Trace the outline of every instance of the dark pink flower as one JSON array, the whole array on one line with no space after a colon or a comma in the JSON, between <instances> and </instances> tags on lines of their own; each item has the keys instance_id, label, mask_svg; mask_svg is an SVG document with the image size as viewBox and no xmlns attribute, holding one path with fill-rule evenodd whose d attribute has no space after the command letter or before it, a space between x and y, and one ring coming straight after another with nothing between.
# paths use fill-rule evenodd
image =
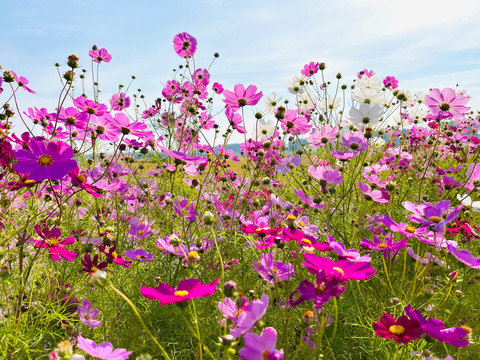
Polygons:
<instances>
[{"instance_id":1,"label":"dark pink flower","mask_svg":"<svg viewBox=\"0 0 480 360\"><path fill-rule=\"evenodd\" d=\"M65 245L70 245L75 243L75 239L71 236L65 239L62 239L61 234L61 229L54 227L51 229L44 223L42 224L36 224L35 229L41 240L30 239L31 242L35 243L36 246L40 248L49 248L50 254L53 261L62 261L62 257L63 258L68 261L74 261L77 255L77 254L72 252L68 250L63 247Z\"/></svg>"},{"instance_id":2,"label":"dark pink flower","mask_svg":"<svg viewBox=\"0 0 480 360\"><path fill-rule=\"evenodd\" d=\"M333 297L337 297L341 295L345 289L343 286L337 286L340 282L340 274L336 274L332 276L327 277L326 273L322 270L317 274L316 285L307 280L302 281L296 290L290 295L289 300L291 306L295 307L305 301L309 301L313 300L316 308L321 308L323 304L329 301ZM293 299L297 292L301 295L295 300Z\"/></svg>"},{"instance_id":3,"label":"dark pink flower","mask_svg":"<svg viewBox=\"0 0 480 360\"><path fill-rule=\"evenodd\" d=\"M364 69L365 70L361 70L358 74L357 72L357 76L360 80L363 76L371 77L376 73L372 70Z\"/></svg>"},{"instance_id":4,"label":"dark pink flower","mask_svg":"<svg viewBox=\"0 0 480 360\"><path fill-rule=\"evenodd\" d=\"M194 56L197 48L197 39L186 32L184 32L176 35L173 40L173 44L175 52L182 58L188 58Z\"/></svg>"},{"instance_id":5,"label":"dark pink flower","mask_svg":"<svg viewBox=\"0 0 480 360\"><path fill-rule=\"evenodd\" d=\"M418 321L414 319L409 319L407 316L403 315L396 319L387 313L385 313L380 319L380 323L373 322L373 326L376 335L385 338L394 338L396 342L401 343L407 343L414 340L419 339L423 334L423 330L422 330Z\"/></svg>"},{"instance_id":6,"label":"dark pink flower","mask_svg":"<svg viewBox=\"0 0 480 360\"><path fill-rule=\"evenodd\" d=\"M167 284L162 282L157 288L142 287L140 288L141 294L147 298L160 301L160 305L164 305L186 301L201 297L209 297L216 291L216 285L220 279L216 279L212 283L202 284L200 280L192 278L183 280L179 284L176 290Z\"/></svg>"},{"instance_id":7,"label":"dark pink flower","mask_svg":"<svg viewBox=\"0 0 480 360\"><path fill-rule=\"evenodd\" d=\"M303 69L301 70L301 74L305 75L305 77L310 77L317 73L319 69L319 63L311 62L310 63L305 65Z\"/></svg>"},{"instance_id":8,"label":"dark pink flower","mask_svg":"<svg viewBox=\"0 0 480 360\"><path fill-rule=\"evenodd\" d=\"M347 260L340 260L336 262L329 258L319 256L309 253L305 253L304 256L306 262L302 263L310 273L317 274L321 271L324 271L327 277L340 277L341 282L345 283L349 280L364 280L370 278L375 274L375 270L368 262L354 263Z\"/></svg>"},{"instance_id":9,"label":"dark pink flower","mask_svg":"<svg viewBox=\"0 0 480 360\"><path fill-rule=\"evenodd\" d=\"M111 104L113 110L117 111L121 111L124 109L129 107L131 102L130 103L130 98L123 93L118 93L120 94L114 94L110 100L110 104Z\"/></svg>"},{"instance_id":10,"label":"dark pink flower","mask_svg":"<svg viewBox=\"0 0 480 360\"><path fill-rule=\"evenodd\" d=\"M363 193L366 200L372 200L379 203L386 204L390 201L389 200L390 196L385 192L380 191L382 190L371 190L370 186L368 184L364 184L361 182L359 182L358 185L360 189Z\"/></svg>"},{"instance_id":11,"label":"dark pink flower","mask_svg":"<svg viewBox=\"0 0 480 360\"><path fill-rule=\"evenodd\" d=\"M383 81L384 86L389 89L392 90L396 89L398 86L398 81L395 77L391 76L387 76Z\"/></svg>"},{"instance_id":12,"label":"dark pink flower","mask_svg":"<svg viewBox=\"0 0 480 360\"><path fill-rule=\"evenodd\" d=\"M308 119L304 116L300 116L296 110L290 109L285 111L284 116L280 121L280 124L283 130L287 130L296 135L309 133L308 132L312 129L313 125L308 124Z\"/></svg>"}]
</instances>

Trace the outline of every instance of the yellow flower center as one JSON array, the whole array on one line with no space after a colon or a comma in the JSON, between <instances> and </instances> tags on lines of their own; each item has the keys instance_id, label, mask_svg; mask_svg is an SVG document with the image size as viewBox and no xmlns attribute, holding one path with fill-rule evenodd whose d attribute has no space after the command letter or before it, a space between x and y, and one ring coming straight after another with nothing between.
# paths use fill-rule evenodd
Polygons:
<instances>
[{"instance_id":1,"label":"yellow flower center","mask_svg":"<svg viewBox=\"0 0 480 360\"><path fill-rule=\"evenodd\" d=\"M188 254L188 258L191 259L197 259L199 256L198 252L194 251L190 251Z\"/></svg>"},{"instance_id":2,"label":"yellow flower center","mask_svg":"<svg viewBox=\"0 0 480 360\"><path fill-rule=\"evenodd\" d=\"M439 223L441 220L441 218L436 216L433 216L428 219L428 220L434 223Z\"/></svg>"},{"instance_id":3,"label":"yellow flower center","mask_svg":"<svg viewBox=\"0 0 480 360\"><path fill-rule=\"evenodd\" d=\"M92 273L96 272L98 269L98 268L94 266L93 265L90 269Z\"/></svg>"},{"instance_id":4,"label":"yellow flower center","mask_svg":"<svg viewBox=\"0 0 480 360\"><path fill-rule=\"evenodd\" d=\"M321 283L317 286L315 287L315 291L317 294L321 294L324 293L325 289L326 289L325 284L323 281L322 283Z\"/></svg>"},{"instance_id":5,"label":"yellow flower center","mask_svg":"<svg viewBox=\"0 0 480 360\"><path fill-rule=\"evenodd\" d=\"M81 174L77 176L77 179L80 183L84 183L86 180L87 179L85 175Z\"/></svg>"},{"instance_id":6,"label":"yellow flower center","mask_svg":"<svg viewBox=\"0 0 480 360\"><path fill-rule=\"evenodd\" d=\"M338 267L333 267L333 271L334 270L338 271L341 275L344 275L344 273L343 269L342 269Z\"/></svg>"},{"instance_id":7,"label":"yellow flower center","mask_svg":"<svg viewBox=\"0 0 480 360\"><path fill-rule=\"evenodd\" d=\"M88 320L90 319L90 316L87 314L85 314L85 319Z\"/></svg>"},{"instance_id":8,"label":"yellow flower center","mask_svg":"<svg viewBox=\"0 0 480 360\"><path fill-rule=\"evenodd\" d=\"M387 245L382 243L383 244L378 244L377 247L381 249L387 248Z\"/></svg>"},{"instance_id":9,"label":"yellow flower center","mask_svg":"<svg viewBox=\"0 0 480 360\"><path fill-rule=\"evenodd\" d=\"M43 166L47 166L52 164L53 163L53 159L49 155L43 154L45 155L41 155L38 159L38 163Z\"/></svg>"},{"instance_id":10,"label":"yellow flower center","mask_svg":"<svg viewBox=\"0 0 480 360\"><path fill-rule=\"evenodd\" d=\"M273 269L272 267L272 271L274 274L278 274L278 270L275 266Z\"/></svg>"},{"instance_id":11,"label":"yellow flower center","mask_svg":"<svg viewBox=\"0 0 480 360\"><path fill-rule=\"evenodd\" d=\"M58 239L59 238L50 238L47 240L50 245L53 246L57 246L59 242Z\"/></svg>"},{"instance_id":12,"label":"yellow flower center","mask_svg":"<svg viewBox=\"0 0 480 360\"><path fill-rule=\"evenodd\" d=\"M111 254L114 259L116 259L118 256L116 252L115 251L111 253L113 254Z\"/></svg>"},{"instance_id":13,"label":"yellow flower center","mask_svg":"<svg viewBox=\"0 0 480 360\"><path fill-rule=\"evenodd\" d=\"M301 221L299 221L298 224L302 227L306 226L305 225L305 223Z\"/></svg>"},{"instance_id":14,"label":"yellow flower center","mask_svg":"<svg viewBox=\"0 0 480 360\"><path fill-rule=\"evenodd\" d=\"M238 316L244 312L244 310L238 310L235 315L236 318L238 318Z\"/></svg>"},{"instance_id":15,"label":"yellow flower center","mask_svg":"<svg viewBox=\"0 0 480 360\"><path fill-rule=\"evenodd\" d=\"M188 295L188 291L184 290L180 291L177 291L173 294L177 297L183 297Z\"/></svg>"},{"instance_id":16,"label":"yellow flower center","mask_svg":"<svg viewBox=\"0 0 480 360\"><path fill-rule=\"evenodd\" d=\"M296 220L296 216L291 214L287 216L286 220L288 221L292 221Z\"/></svg>"},{"instance_id":17,"label":"yellow flower center","mask_svg":"<svg viewBox=\"0 0 480 360\"><path fill-rule=\"evenodd\" d=\"M25 180L25 185L31 185L35 184L35 181L33 180L27 179L29 180Z\"/></svg>"},{"instance_id":18,"label":"yellow flower center","mask_svg":"<svg viewBox=\"0 0 480 360\"><path fill-rule=\"evenodd\" d=\"M403 326L399 325L393 325L389 327L389 331L395 335L400 336L404 334L405 332L405 328Z\"/></svg>"},{"instance_id":19,"label":"yellow flower center","mask_svg":"<svg viewBox=\"0 0 480 360\"><path fill-rule=\"evenodd\" d=\"M309 246L313 243L309 240L307 239L302 239L301 242L306 245L310 245Z\"/></svg>"},{"instance_id":20,"label":"yellow flower center","mask_svg":"<svg viewBox=\"0 0 480 360\"><path fill-rule=\"evenodd\" d=\"M141 236L142 235L145 233L141 230L138 230L137 233L137 235Z\"/></svg>"},{"instance_id":21,"label":"yellow flower center","mask_svg":"<svg viewBox=\"0 0 480 360\"><path fill-rule=\"evenodd\" d=\"M412 226L411 225L407 225L404 229L404 231L414 234L412 233L415 233L416 229Z\"/></svg>"}]
</instances>

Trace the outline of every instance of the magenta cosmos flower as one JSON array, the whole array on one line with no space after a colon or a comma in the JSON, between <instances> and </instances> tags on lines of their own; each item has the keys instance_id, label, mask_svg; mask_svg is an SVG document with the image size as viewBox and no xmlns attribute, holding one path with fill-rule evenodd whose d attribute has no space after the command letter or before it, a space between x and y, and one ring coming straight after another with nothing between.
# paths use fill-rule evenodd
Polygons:
<instances>
[{"instance_id":1,"label":"magenta cosmos flower","mask_svg":"<svg viewBox=\"0 0 480 360\"><path fill-rule=\"evenodd\" d=\"M186 32L184 32L176 35L173 40L173 44L175 52L182 58L188 58L194 56L197 48L197 39Z\"/></svg>"},{"instance_id":2,"label":"magenta cosmos flower","mask_svg":"<svg viewBox=\"0 0 480 360\"><path fill-rule=\"evenodd\" d=\"M290 295L289 300L290 305L294 307L305 301L309 301L313 300L315 308L321 308L323 304L329 301L333 297L337 297L341 295L345 289L343 286L338 286L340 279L340 274L334 274L334 276L327 277L323 270L317 274L316 285L307 280L303 280L295 291ZM297 293L301 295L294 301L294 297Z\"/></svg>"},{"instance_id":3,"label":"magenta cosmos flower","mask_svg":"<svg viewBox=\"0 0 480 360\"><path fill-rule=\"evenodd\" d=\"M424 103L427 105L434 116L437 117L441 116L443 118L452 117L457 119L463 117L471 108L463 106L469 101L469 98L465 96L461 95L457 95L453 89L449 88L446 88L441 91L441 93L439 89L432 89L429 94L430 95L425 96Z\"/></svg>"},{"instance_id":4,"label":"magenta cosmos flower","mask_svg":"<svg viewBox=\"0 0 480 360\"><path fill-rule=\"evenodd\" d=\"M419 338L423 335L423 331L419 323L416 319L410 319L404 315L400 316L396 321L390 314L386 313L380 318L380 323L373 323L373 327L376 335L385 338L394 338L396 342L401 343L407 343L411 341Z\"/></svg>"},{"instance_id":5,"label":"magenta cosmos flower","mask_svg":"<svg viewBox=\"0 0 480 360\"><path fill-rule=\"evenodd\" d=\"M164 305L186 301L201 297L209 297L216 291L216 285L220 279L216 279L212 283L202 284L200 280L191 278L180 282L176 290L167 284L161 283L157 288L141 287L140 290L143 296L150 299L159 300L160 304Z\"/></svg>"},{"instance_id":6,"label":"magenta cosmos flower","mask_svg":"<svg viewBox=\"0 0 480 360\"><path fill-rule=\"evenodd\" d=\"M449 328L445 329L445 324L440 320L435 318L431 318L427 319L423 316L419 310L413 310L409 304L404 310L409 318L418 321L422 330L429 336L439 341L444 342L456 347L465 347L469 344L468 337L468 331L461 327L453 328Z\"/></svg>"},{"instance_id":7,"label":"magenta cosmos flower","mask_svg":"<svg viewBox=\"0 0 480 360\"><path fill-rule=\"evenodd\" d=\"M339 184L343 182L343 177L341 173L336 170L329 167L319 166L315 168L313 165L310 165L308 169L309 174L314 178L319 181L320 185L323 187L327 186L327 184L336 185L334 184Z\"/></svg>"},{"instance_id":8,"label":"magenta cosmos flower","mask_svg":"<svg viewBox=\"0 0 480 360\"><path fill-rule=\"evenodd\" d=\"M408 201L402 203L405 209L406 209L414 214L408 215L408 217L412 222L421 224L421 227L426 227L432 231L437 232L443 232L447 223L449 223L457 217L460 211L459 209L450 209L450 200L442 200L437 203L433 204L426 202L418 205Z\"/></svg>"},{"instance_id":9,"label":"magenta cosmos flower","mask_svg":"<svg viewBox=\"0 0 480 360\"><path fill-rule=\"evenodd\" d=\"M236 84L234 88L234 93L228 90L224 90L225 100L223 100L227 107L237 110L241 107L248 105L256 105L263 95L262 92L257 93L257 87L253 85L248 86L245 90L244 85L240 84Z\"/></svg>"},{"instance_id":10,"label":"magenta cosmos flower","mask_svg":"<svg viewBox=\"0 0 480 360\"><path fill-rule=\"evenodd\" d=\"M349 280L364 280L370 278L375 274L375 270L368 262L354 263L347 260L340 260L336 262L329 258L322 257L309 253L305 253L303 258L307 261L301 264L306 267L309 272L313 274L319 274L321 271L325 271L326 277L331 278L339 276L342 283L345 283Z\"/></svg>"},{"instance_id":11,"label":"magenta cosmos flower","mask_svg":"<svg viewBox=\"0 0 480 360\"><path fill-rule=\"evenodd\" d=\"M239 350L239 356L245 360L282 360L284 354L283 349L277 350L275 347L277 339L277 331L272 327L266 327L260 335L253 333L247 333L244 337L244 341L245 347Z\"/></svg>"},{"instance_id":12,"label":"magenta cosmos flower","mask_svg":"<svg viewBox=\"0 0 480 360\"><path fill-rule=\"evenodd\" d=\"M61 234L61 229L54 227L50 230L46 224L36 224L35 229L41 240L30 239L30 241L34 242L37 247L42 248L49 248L50 254L53 261L62 261L62 257L63 258L68 261L74 261L77 255L77 254L72 252L68 250L63 247L65 245L70 245L75 243L75 239L73 237L69 237L65 239L62 239Z\"/></svg>"},{"instance_id":13,"label":"magenta cosmos flower","mask_svg":"<svg viewBox=\"0 0 480 360\"><path fill-rule=\"evenodd\" d=\"M120 349L114 349L112 344L108 342L105 342L97 345L93 340L83 338L82 336L78 336L77 341L77 346L82 350L95 359L102 360L127 360L132 352L122 348Z\"/></svg>"},{"instance_id":14,"label":"magenta cosmos flower","mask_svg":"<svg viewBox=\"0 0 480 360\"><path fill-rule=\"evenodd\" d=\"M70 146L62 142L52 141L48 142L32 140L29 145L29 150L22 149L15 151L14 156L18 162L14 166L15 170L22 174L27 175L28 179L40 182L46 180L59 180L72 171L77 168L77 162L71 158L74 156L73 150Z\"/></svg>"},{"instance_id":15,"label":"magenta cosmos flower","mask_svg":"<svg viewBox=\"0 0 480 360\"><path fill-rule=\"evenodd\" d=\"M111 61L112 57L105 48L98 49L95 44L92 49L89 52L89 56L92 57L93 61L97 63L103 62L107 63Z\"/></svg>"}]
</instances>

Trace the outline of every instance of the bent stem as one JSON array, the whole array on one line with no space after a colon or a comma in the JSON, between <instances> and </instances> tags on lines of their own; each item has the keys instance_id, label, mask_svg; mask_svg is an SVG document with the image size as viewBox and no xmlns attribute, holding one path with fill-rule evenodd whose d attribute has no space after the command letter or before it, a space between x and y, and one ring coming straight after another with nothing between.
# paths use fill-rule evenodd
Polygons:
<instances>
[{"instance_id":1,"label":"bent stem","mask_svg":"<svg viewBox=\"0 0 480 360\"><path fill-rule=\"evenodd\" d=\"M168 354L160 343L155 337L149 329L145 323L138 310L128 297L115 287L111 284L110 285L110 286L118 295L124 299L131 308L141 323L144 329L163 354L165 358L171 360L171 359Z\"/></svg>"}]
</instances>

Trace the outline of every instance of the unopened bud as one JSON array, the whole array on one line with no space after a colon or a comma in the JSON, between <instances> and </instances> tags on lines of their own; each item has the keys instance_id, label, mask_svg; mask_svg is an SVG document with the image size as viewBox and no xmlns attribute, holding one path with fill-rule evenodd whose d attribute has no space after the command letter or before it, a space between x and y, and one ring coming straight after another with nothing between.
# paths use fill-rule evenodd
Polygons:
<instances>
[{"instance_id":1,"label":"unopened bud","mask_svg":"<svg viewBox=\"0 0 480 360\"><path fill-rule=\"evenodd\" d=\"M206 211L203 216L203 220L206 225L212 225L214 223L215 219L215 217L213 213L209 211Z\"/></svg>"},{"instance_id":2,"label":"unopened bud","mask_svg":"<svg viewBox=\"0 0 480 360\"><path fill-rule=\"evenodd\" d=\"M93 273L90 278L90 283L94 285L95 287L100 288L104 288L107 284L108 281L107 276L107 272L102 270L99 270L99 269Z\"/></svg>"}]
</instances>

